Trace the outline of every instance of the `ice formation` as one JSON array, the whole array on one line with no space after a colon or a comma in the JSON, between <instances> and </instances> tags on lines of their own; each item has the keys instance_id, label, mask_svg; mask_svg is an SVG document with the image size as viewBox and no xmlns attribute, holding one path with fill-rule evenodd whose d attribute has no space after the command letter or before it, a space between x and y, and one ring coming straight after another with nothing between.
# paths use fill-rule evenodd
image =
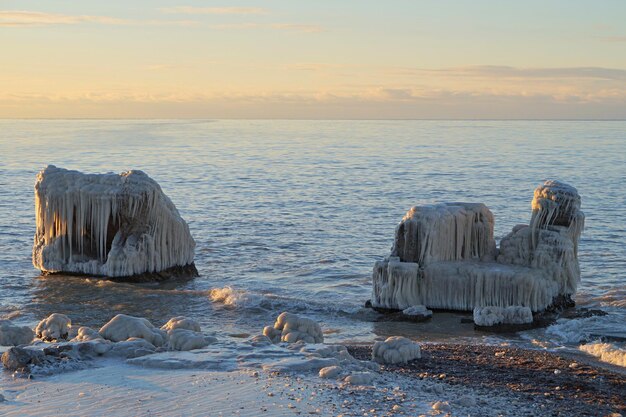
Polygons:
<instances>
[{"instance_id":1,"label":"ice formation","mask_svg":"<svg viewBox=\"0 0 626 417\"><path fill-rule=\"evenodd\" d=\"M561 296L568 298L575 293L580 276L577 254L579 238L584 225L584 215L580 208L581 200L575 188L557 181L547 181L535 190L530 225L517 225L510 234L503 238L498 249L493 236L495 218L484 204L450 203L412 207L396 228L396 235L390 256L374 264L371 306L375 308L401 310L416 305L424 305L429 308L470 311L477 307L490 306L500 307L517 306L529 307L533 311L541 311L552 305L556 297Z\"/></svg>"},{"instance_id":2,"label":"ice formation","mask_svg":"<svg viewBox=\"0 0 626 417\"><path fill-rule=\"evenodd\" d=\"M411 316L419 316L428 317L432 316L432 311L427 309L424 305L414 305L416 306L411 306L407 308L406 308L402 311L404 315Z\"/></svg>"},{"instance_id":3,"label":"ice formation","mask_svg":"<svg viewBox=\"0 0 626 417\"><path fill-rule=\"evenodd\" d=\"M176 316L178 317L171 318L166 324L161 327L161 330L168 331L179 329L183 329L190 330L196 332L201 332L201 328L199 324L195 320L182 316Z\"/></svg>"},{"instance_id":4,"label":"ice formation","mask_svg":"<svg viewBox=\"0 0 626 417\"><path fill-rule=\"evenodd\" d=\"M169 340L167 345L170 349L180 351L185 351L202 348L207 346L211 343L213 343L218 340L213 337L209 337L205 336L201 333L195 331L182 328L176 328L167 332Z\"/></svg>"},{"instance_id":5,"label":"ice formation","mask_svg":"<svg viewBox=\"0 0 626 417\"><path fill-rule=\"evenodd\" d=\"M473 314L474 323L479 326L493 326L499 324L527 324L533 322L533 317L531 309L528 307L517 306L499 307L487 306L485 307L478 307L474 309Z\"/></svg>"},{"instance_id":6,"label":"ice formation","mask_svg":"<svg viewBox=\"0 0 626 417\"><path fill-rule=\"evenodd\" d=\"M411 340L401 336L393 336L386 339L384 342L380 341L375 342L372 353L372 360L381 363L393 364L406 363L412 360L421 358L421 353L419 345Z\"/></svg>"},{"instance_id":7,"label":"ice formation","mask_svg":"<svg viewBox=\"0 0 626 417\"><path fill-rule=\"evenodd\" d=\"M373 373L369 372L356 372L347 376L343 381L351 385L371 385L375 377Z\"/></svg>"},{"instance_id":8,"label":"ice formation","mask_svg":"<svg viewBox=\"0 0 626 417\"><path fill-rule=\"evenodd\" d=\"M104 338L95 330L88 327L83 326L78 329L77 334L74 338L71 339L72 342L83 342L99 340L104 340Z\"/></svg>"},{"instance_id":9,"label":"ice formation","mask_svg":"<svg viewBox=\"0 0 626 417\"><path fill-rule=\"evenodd\" d=\"M320 369L319 374L318 374L320 378L327 379L335 379L341 374L342 370L343 369L339 366L335 365L336 366L331 366Z\"/></svg>"},{"instance_id":10,"label":"ice formation","mask_svg":"<svg viewBox=\"0 0 626 417\"><path fill-rule=\"evenodd\" d=\"M119 174L87 174L63 169L50 165L38 174L35 189L36 231L33 248L33 265L45 273L63 272L88 274L112 277L127 277L145 273L158 273L177 266L191 273L197 273L193 264L195 243L190 234L187 223L181 218L176 208L157 183L142 171L130 171Z\"/></svg>"},{"instance_id":11,"label":"ice formation","mask_svg":"<svg viewBox=\"0 0 626 417\"><path fill-rule=\"evenodd\" d=\"M0 346L16 346L30 343L34 339L35 335L32 329L26 326L20 326L14 325L10 320L0 320Z\"/></svg>"},{"instance_id":12,"label":"ice formation","mask_svg":"<svg viewBox=\"0 0 626 417\"><path fill-rule=\"evenodd\" d=\"M263 329L263 334L269 338L274 343L282 342L293 343L300 341L307 343L323 343L324 339L322 331L318 323L308 318L302 318L292 313L282 312L278 317L273 327L267 326Z\"/></svg>"},{"instance_id":13,"label":"ice formation","mask_svg":"<svg viewBox=\"0 0 626 417\"><path fill-rule=\"evenodd\" d=\"M118 314L102 327L99 332L105 339L117 342L128 340L130 338L139 338L144 340L157 347L165 344L167 340L167 332L156 328L145 318L135 317L123 314Z\"/></svg>"},{"instance_id":14,"label":"ice formation","mask_svg":"<svg viewBox=\"0 0 626 417\"><path fill-rule=\"evenodd\" d=\"M71 325L71 321L67 315L57 313L53 313L38 324L35 330L36 335L43 340L50 341L61 339L67 339Z\"/></svg>"}]
</instances>

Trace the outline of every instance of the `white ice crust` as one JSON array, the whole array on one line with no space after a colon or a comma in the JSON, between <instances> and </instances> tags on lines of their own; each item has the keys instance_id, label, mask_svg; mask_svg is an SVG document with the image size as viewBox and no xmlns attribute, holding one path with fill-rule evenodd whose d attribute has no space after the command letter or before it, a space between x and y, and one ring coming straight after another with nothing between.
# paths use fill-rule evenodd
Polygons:
<instances>
[{"instance_id":1,"label":"white ice crust","mask_svg":"<svg viewBox=\"0 0 626 417\"><path fill-rule=\"evenodd\" d=\"M516 306L501 307L489 306L484 307L478 307L473 310L473 318L476 325L483 326L491 326L499 324L528 324L533 322L533 316L530 307Z\"/></svg>"},{"instance_id":2,"label":"white ice crust","mask_svg":"<svg viewBox=\"0 0 626 417\"><path fill-rule=\"evenodd\" d=\"M498 249L493 236L494 217L484 204L452 203L412 207L396 229L396 237L390 256L376 263L373 270L372 305L376 307L403 310L416 304L432 308L471 311L476 307L489 306L523 306L540 312L553 303L554 298L559 295L570 296L575 293L580 277L577 255L578 241L584 225L584 215L580 208L580 198L575 188L557 181L547 181L535 190L530 225L517 225L510 234L503 238Z\"/></svg>"},{"instance_id":3,"label":"white ice crust","mask_svg":"<svg viewBox=\"0 0 626 417\"><path fill-rule=\"evenodd\" d=\"M384 341L378 341L374 343L372 354L372 359L377 362L391 364L406 363L412 360L421 358L421 353L419 345L411 340L401 336L391 336Z\"/></svg>"},{"instance_id":4,"label":"white ice crust","mask_svg":"<svg viewBox=\"0 0 626 417\"><path fill-rule=\"evenodd\" d=\"M26 326L18 326L7 320L0 320L0 346L15 346L30 343L34 339L35 335L32 329Z\"/></svg>"},{"instance_id":5,"label":"white ice crust","mask_svg":"<svg viewBox=\"0 0 626 417\"><path fill-rule=\"evenodd\" d=\"M187 265L193 263L195 243L190 234L188 226L180 216L176 208L157 183L142 171L130 171L119 174L87 174L63 169L50 165L38 174L35 189L36 231L33 248L33 265L44 272L71 272L115 277L130 276L147 272L159 272L171 267Z\"/></svg>"},{"instance_id":6,"label":"white ice crust","mask_svg":"<svg viewBox=\"0 0 626 417\"><path fill-rule=\"evenodd\" d=\"M201 328L198 322L192 319L182 316L178 316L170 319L166 324L161 327L161 330L168 331L179 329L183 329L190 330L194 332L201 332Z\"/></svg>"},{"instance_id":7,"label":"white ice crust","mask_svg":"<svg viewBox=\"0 0 626 417\"><path fill-rule=\"evenodd\" d=\"M421 316L428 317L432 316L433 312L425 307L424 305L415 305L407 308L406 308L402 311L404 315L411 316Z\"/></svg>"},{"instance_id":8,"label":"white ice crust","mask_svg":"<svg viewBox=\"0 0 626 417\"><path fill-rule=\"evenodd\" d=\"M167 332L156 328L146 318L135 317L123 314L118 314L102 327L99 331L103 338L116 342L124 341L130 338L139 338L144 340L157 347L165 344L167 340Z\"/></svg>"},{"instance_id":9,"label":"white ice crust","mask_svg":"<svg viewBox=\"0 0 626 417\"><path fill-rule=\"evenodd\" d=\"M278 317L273 327L267 326L263 329L263 334L269 338L274 343L282 342L293 343L301 341L308 343L323 343L324 339L322 331L318 323L308 318L303 318L291 313L283 312Z\"/></svg>"},{"instance_id":10,"label":"white ice crust","mask_svg":"<svg viewBox=\"0 0 626 417\"><path fill-rule=\"evenodd\" d=\"M78 330L76 336L70 340L73 342L82 342L100 340L105 340L100 333L95 330L85 326L81 326Z\"/></svg>"},{"instance_id":11,"label":"white ice crust","mask_svg":"<svg viewBox=\"0 0 626 417\"><path fill-rule=\"evenodd\" d=\"M168 343L167 345L171 350L184 351L203 348L217 341L217 339L209 336L205 336L201 333L195 331L182 328L175 328L175 329L168 331Z\"/></svg>"},{"instance_id":12,"label":"white ice crust","mask_svg":"<svg viewBox=\"0 0 626 417\"><path fill-rule=\"evenodd\" d=\"M45 319L39 322L35 330L36 335L43 340L55 340L67 338L71 325L71 321L69 317L63 314L57 313L53 313Z\"/></svg>"}]
</instances>

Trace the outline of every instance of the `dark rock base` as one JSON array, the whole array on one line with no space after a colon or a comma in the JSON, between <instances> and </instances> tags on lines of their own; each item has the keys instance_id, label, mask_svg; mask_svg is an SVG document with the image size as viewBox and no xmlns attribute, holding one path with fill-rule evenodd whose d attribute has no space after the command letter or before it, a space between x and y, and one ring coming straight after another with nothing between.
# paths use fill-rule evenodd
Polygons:
<instances>
[{"instance_id":1,"label":"dark rock base","mask_svg":"<svg viewBox=\"0 0 626 417\"><path fill-rule=\"evenodd\" d=\"M190 279L200 276L194 263L182 266L174 266L159 272L147 272L130 276L114 277L100 276L63 271L52 273L42 273L42 275L63 275L82 276L97 277L118 282L141 283L161 282L169 280Z\"/></svg>"}]
</instances>

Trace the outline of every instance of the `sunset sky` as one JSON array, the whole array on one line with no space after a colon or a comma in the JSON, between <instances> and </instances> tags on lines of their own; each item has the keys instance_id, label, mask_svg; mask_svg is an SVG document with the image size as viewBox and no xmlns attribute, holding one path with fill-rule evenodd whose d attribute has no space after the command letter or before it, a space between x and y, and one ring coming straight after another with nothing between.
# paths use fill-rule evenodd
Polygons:
<instances>
[{"instance_id":1,"label":"sunset sky","mask_svg":"<svg viewBox=\"0 0 626 417\"><path fill-rule=\"evenodd\" d=\"M60 1L4 0L0 2L0 118L272 118L509 118L626 119L626 0L478 1L393 0L243 1Z\"/></svg>"}]
</instances>

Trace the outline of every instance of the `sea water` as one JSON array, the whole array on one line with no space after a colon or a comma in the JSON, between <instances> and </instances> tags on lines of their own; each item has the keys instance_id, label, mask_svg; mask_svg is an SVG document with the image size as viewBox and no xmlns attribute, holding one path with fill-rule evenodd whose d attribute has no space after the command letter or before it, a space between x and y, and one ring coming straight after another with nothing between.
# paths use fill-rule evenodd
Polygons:
<instances>
[{"instance_id":1,"label":"sea water","mask_svg":"<svg viewBox=\"0 0 626 417\"><path fill-rule=\"evenodd\" d=\"M426 341L504 341L551 348L569 347L599 339L623 345L626 333L626 121L317 121L195 120L5 120L0 122L0 317L32 325L52 312L67 313L74 323L98 328L118 312L145 317L160 326L172 316L185 315L200 321L204 329L231 334L257 334L283 311L290 311L320 321L329 341L364 342L398 333ZM442 313L425 325L382 321L379 315L363 307L371 292L371 273L374 262L389 254L396 225L412 205L445 201L483 202L495 213L497 242L516 224L529 223L533 189L547 179L558 179L578 187L587 224L578 250L582 279L576 299L579 306L606 310L608 316L566 321L544 330L501 336L475 332L471 324L461 324L462 314ZM141 169L157 181L187 221L197 244L195 262L201 277L188 281L135 285L92 278L57 275L43 277L32 267L30 255L35 226L33 186L37 172L48 164L94 173Z\"/></svg>"}]
</instances>

